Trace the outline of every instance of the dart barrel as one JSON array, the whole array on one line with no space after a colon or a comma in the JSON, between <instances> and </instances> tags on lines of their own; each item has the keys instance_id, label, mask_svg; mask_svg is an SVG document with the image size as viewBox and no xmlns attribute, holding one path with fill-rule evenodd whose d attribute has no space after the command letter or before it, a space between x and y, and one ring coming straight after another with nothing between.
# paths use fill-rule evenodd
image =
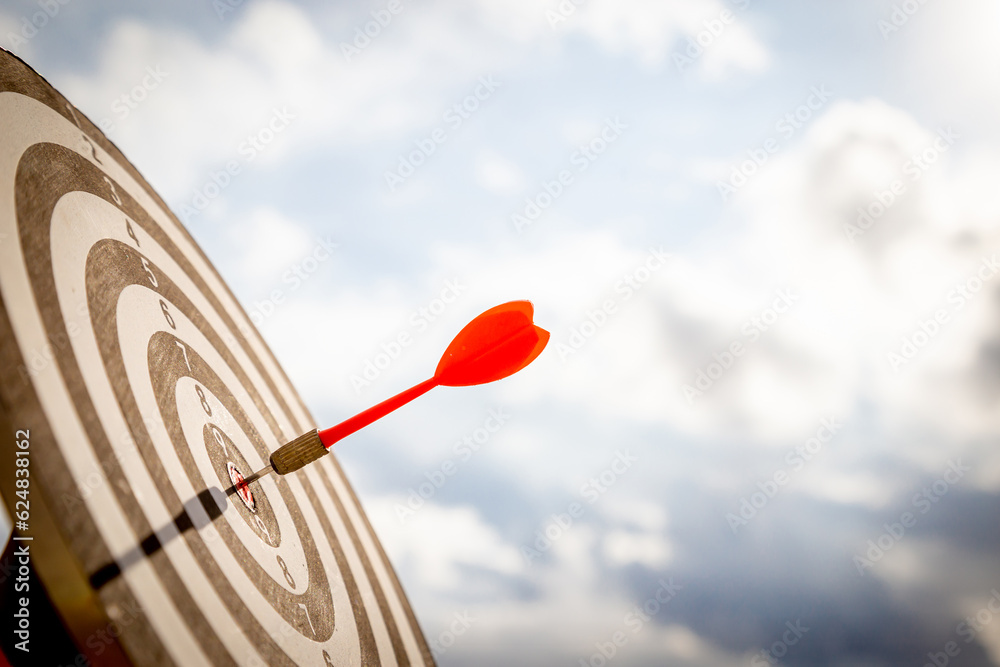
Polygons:
<instances>
[{"instance_id":1,"label":"dart barrel","mask_svg":"<svg viewBox=\"0 0 1000 667\"><path fill-rule=\"evenodd\" d=\"M317 429L314 429L288 442L270 455L270 464L276 473L283 475L293 472L328 454L329 450L324 446L319 437Z\"/></svg>"}]
</instances>

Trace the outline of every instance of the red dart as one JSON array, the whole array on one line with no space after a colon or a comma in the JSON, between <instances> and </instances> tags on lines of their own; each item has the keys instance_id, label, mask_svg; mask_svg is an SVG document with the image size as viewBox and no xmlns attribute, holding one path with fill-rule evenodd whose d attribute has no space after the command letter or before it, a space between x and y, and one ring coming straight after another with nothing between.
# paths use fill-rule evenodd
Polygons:
<instances>
[{"instance_id":1,"label":"red dart","mask_svg":"<svg viewBox=\"0 0 1000 667\"><path fill-rule=\"evenodd\" d=\"M310 431L287 443L271 454L270 465L241 482L240 489L272 471L283 475L298 469L328 453L333 444L411 401L437 386L469 386L491 382L510 376L530 364L543 350L550 337L549 332L533 324L533 307L529 301L513 301L492 308L476 317L457 334L444 353L432 377L328 429Z\"/></svg>"}]
</instances>

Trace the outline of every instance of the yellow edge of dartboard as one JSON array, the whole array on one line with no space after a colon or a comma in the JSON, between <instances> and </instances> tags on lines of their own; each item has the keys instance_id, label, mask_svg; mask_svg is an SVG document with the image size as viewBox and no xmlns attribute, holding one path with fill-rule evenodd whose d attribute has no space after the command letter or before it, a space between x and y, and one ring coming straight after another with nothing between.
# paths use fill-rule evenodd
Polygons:
<instances>
[{"instance_id":1,"label":"yellow edge of dartboard","mask_svg":"<svg viewBox=\"0 0 1000 667\"><path fill-rule=\"evenodd\" d=\"M71 551L54 520L42 493L36 493L31 496L31 517L32 533L43 536L44 539L24 543L30 545L31 562L49 598L65 625L77 649L95 665L132 665L119 642L106 633L102 636L112 640L111 644L101 642L102 651L99 657L86 642L97 633L106 630L111 622L75 555ZM0 483L0 487L8 513L13 513L12 495L15 465L13 457L0 456L0 476L11 483ZM0 427L3 433L13 434L15 429L2 405L0 405ZM36 640L45 641L45 636L38 636Z\"/></svg>"}]
</instances>

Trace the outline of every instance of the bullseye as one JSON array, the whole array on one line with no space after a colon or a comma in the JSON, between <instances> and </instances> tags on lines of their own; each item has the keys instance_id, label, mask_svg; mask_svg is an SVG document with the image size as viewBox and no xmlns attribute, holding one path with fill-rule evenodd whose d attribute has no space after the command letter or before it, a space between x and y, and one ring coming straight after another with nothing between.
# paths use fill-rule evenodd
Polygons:
<instances>
[{"instance_id":1,"label":"bullseye","mask_svg":"<svg viewBox=\"0 0 1000 667\"><path fill-rule=\"evenodd\" d=\"M227 462L227 467L230 479L237 491L238 495L248 509L256 514L256 503L253 494L248 485L244 483L244 476L236 467L232 462Z\"/></svg>"}]
</instances>

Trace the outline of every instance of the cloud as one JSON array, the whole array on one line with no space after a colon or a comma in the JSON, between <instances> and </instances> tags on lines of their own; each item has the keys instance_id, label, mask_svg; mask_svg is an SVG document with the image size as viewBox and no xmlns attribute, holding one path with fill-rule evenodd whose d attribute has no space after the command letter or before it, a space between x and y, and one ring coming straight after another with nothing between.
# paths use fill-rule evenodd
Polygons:
<instances>
[{"instance_id":1,"label":"cloud","mask_svg":"<svg viewBox=\"0 0 1000 667\"><path fill-rule=\"evenodd\" d=\"M694 64L702 77L708 80L721 79L733 71L756 73L765 70L770 64L769 51L749 25L744 22L745 16L737 4L711 0L706 1L686 0L665 3L654 0L590 0L578 3L567 0L549 6L544 12L551 30L557 34L582 34L611 55L629 54L647 67L674 66L674 56L691 59L682 69ZM524 10L519 7L514 15L523 16Z\"/></svg>"},{"instance_id":2,"label":"cloud","mask_svg":"<svg viewBox=\"0 0 1000 667\"><path fill-rule=\"evenodd\" d=\"M484 522L475 508L468 506L445 506L429 501L411 516L402 529L399 524L397 507L408 507L405 496L392 496L369 503L369 513L395 563L425 587L441 594L461 595L469 590L470 579L476 578L476 571L507 577L521 573L525 565L516 547L505 542L495 528Z\"/></svg>"},{"instance_id":3,"label":"cloud","mask_svg":"<svg viewBox=\"0 0 1000 667\"><path fill-rule=\"evenodd\" d=\"M971 361L984 342L998 306L989 295L1000 288L1000 281L984 281L979 291L966 298L955 291L956 285L975 278L986 257L985 275L990 275L989 260L996 248L996 233L984 233L974 212L993 201L993 196L961 198L954 197L955 184L961 183L969 167L961 163L962 136L959 132L950 147L943 139L948 129L920 128L896 110L873 104L835 106L806 139L811 156L782 166L807 177L796 206L762 205L757 218L763 226L776 225L767 233L795 234L804 256L813 253L815 272L800 264L797 273L814 284L826 284L830 307L837 317L824 346L828 351L852 333L859 360L863 353L874 366L869 370L868 391L858 385L855 390L882 400L895 420L970 438L992 427L977 401L968 401L957 413L929 409L933 401L966 400L983 389L974 383L976 364ZM873 202L885 193L892 178L906 189L854 244L835 241L836 232L859 222L859 208L877 212ZM903 338L912 339L921 328L933 330L932 341L921 346L913 360L893 368L887 353L904 349ZM787 185L773 179L758 192L761 203ZM882 166L879 175L871 172L852 183L852 175L867 173L853 166L861 162ZM927 318L942 310L948 320L938 328L926 325ZM864 315L851 321L849 311ZM947 413L947 420L928 423Z\"/></svg>"},{"instance_id":4,"label":"cloud","mask_svg":"<svg viewBox=\"0 0 1000 667\"><path fill-rule=\"evenodd\" d=\"M311 255L317 242L305 226L270 208L257 208L243 219L238 227L227 229L228 241L234 251L233 258L239 262L227 268L226 273L231 280L255 296L266 297L271 287L290 286L281 280L292 267Z\"/></svg>"},{"instance_id":5,"label":"cloud","mask_svg":"<svg viewBox=\"0 0 1000 667\"><path fill-rule=\"evenodd\" d=\"M669 563L672 552L671 547L659 535L626 531L612 531L605 537L603 547L605 555L613 565L619 567L635 563L641 564L651 569L663 568Z\"/></svg>"},{"instance_id":6,"label":"cloud","mask_svg":"<svg viewBox=\"0 0 1000 667\"><path fill-rule=\"evenodd\" d=\"M711 418L720 432L731 423L755 433L776 435L808 427L797 415L811 415L817 406L848 415L859 396L875 405L884 427L902 432L949 432L957 449L976 437L992 432L991 418L973 397L984 390L975 380L997 311L991 293L1000 288L1000 280L984 283L980 295L960 303L952 289L972 276L995 251L996 235L982 228L982 211L995 209L994 194L974 194L961 185L973 170L993 163L977 157L975 166L963 162L961 133L946 126L925 128L903 110L874 101L836 103L812 124L800 140L771 159L736 196L732 215L744 222L743 231L727 237L710 236L674 263L675 273L651 292L668 320L666 363L686 370L688 381L732 340L747 342L739 332L741 309L749 317L769 303L768 292L788 287L802 298L703 398L705 426ZM666 400L664 408L672 424L693 424L689 407ZM888 353L902 354L904 337L913 338L923 343L915 356L894 365ZM949 320L942 326L922 324L942 309ZM699 330L700 344L680 331ZM935 330L928 345L920 326ZM904 447L894 453L910 458ZM902 193L889 191L895 182Z\"/></svg>"},{"instance_id":7,"label":"cloud","mask_svg":"<svg viewBox=\"0 0 1000 667\"><path fill-rule=\"evenodd\" d=\"M700 637L690 629L682 625L671 624L656 633L646 645L649 650L650 658L659 657L665 653L671 656L671 664L688 666L703 665L714 665L720 667L727 667L745 664L742 657L721 650L709 642Z\"/></svg>"},{"instance_id":8,"label":"cloud","mask_svg":"<svg viewBox=\"0 0 1000 667\"><path fill-rule=\"evenodd\" d=\"M55 83L93 119L114 118L111 104L142 80L146 67L161 67L170 74L162 84L127 117L119 119L112 136L169 200L182 197L230 160L241 160L241 142L265 129L276 108L295 115L294 124L263 153L265 159L252 167L292 153L302 154L318 146L352 146L414 128L440 114L446 92L476 79L498 63L491 51L474 47L477 37L452 24L457 18L414 8L396 18L398 31L388 32L350 61L344 57L336 41L326 38L303 10L289 3L270 0L251 4L231 22L232 27L216 43L208 43L183 30L168 26L154 26L135 19L121 19L111 25L100 56L96 75L60 74ZM447 68L433 66L442 58L453 63Z\"/></svg>"},{"instance_id":9,"label":"cloud","mask_svg":"<svg viewBox=\"0 0 1000 667\"><path fill-rule=\"evenodd\" d=\"M997 137L993 120L1000 105L1000 95L995 86L984 85L984 73L1000 68L1000 47L989 28L1000 21L1000 7L988 0L958 0L944 5L921 4L920 10L896 32L890 33L886 42L896 47L894 62L898 84L905 89L921 91L922 101L940 117L949 118L960 117L976 123L976 129L986 136ZM932 42L937 48L926 48Z\"/></svg>"},{"instance_id":10,"label":"cloud","mask_svg":"<svg viewBox=\"0 0 1000 667\"><path fill-rule=\"evenodd\" d=\"M96 122L110 123L109 134L171 202L189 202L193 191L230 160L241 161L243 143L264 130L275 110L286 110L296 118L290 128L269 145L259 161L243 169L272 167L322 146L328 149L369 144L438 123L443 109L479 77L526 66L530 55L523 42L549 52L578 31L609 52L633 51L645 63L662 63L677 38L704 30L703 21L723 11L719 0L708 3L594 0L568 21L566 31L550 29L543 9L532 3L479 2L475 14L448 3L426 7L409 4L360 49L353 45L358 30L373 20L370 15L335 9L336 22L347 27L336 37L328 36L300 7L278 0L255 2L227 21L223 34L212 43L173 25L155 26L135 18L118 19L107 28L95 73L56 73L53 82ZM748 27L737 22L700 58L706 75L719 76L732 69L758 71L767 64L766 50ZM142 82L148 67L160 68L169 75L136 105L112 106ZM511 172L485 168L494 187L510 187ZM358 52L345 55L346 46Z\"/></svg>"}]
</instances>

